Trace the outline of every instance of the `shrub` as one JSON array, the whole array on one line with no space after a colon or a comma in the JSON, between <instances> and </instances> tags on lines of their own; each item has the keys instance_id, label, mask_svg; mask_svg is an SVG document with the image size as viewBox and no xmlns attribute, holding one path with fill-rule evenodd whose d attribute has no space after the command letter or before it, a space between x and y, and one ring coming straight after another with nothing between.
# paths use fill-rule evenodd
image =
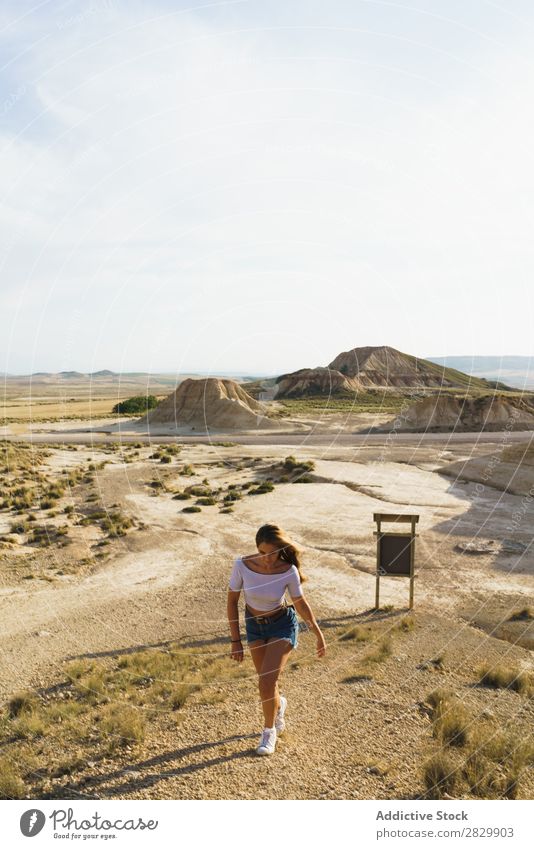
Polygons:
<instances>
[{"instance_id":1,"label":"shrub","mask_svg":"<svg viewBox=\"0 0 534 849\"><path fill-rule=\"evenodd\" d=\"M64 495L64 490L62 486L58 484L49 487L45 494L49 499L56 500L60 498Z\"/></svg>"},{"instance_id":2,"label":"shrub","mask_svg":"<svg viewBox=\"0 0 534 849\"><path fill-rule=\"evenodd\" d=\"M69 682L73 682L89 672L93 669L93 664L83 661L73 661L65 668L65 673Z\"/></svg>"},{"instance_id":3,"label":"shrub","mask_svg":"<svg viewBox=\"0 0 534 849\"><path fill-rule=\"evenodd\" d=\"M217 503L215 498L211 496L207 497L202 497L197 499L196 503L197 505L208 506L214 505Z\"/></svg>"},{"instance_id":4,"label":"shrub","mask_svg":"<svg viewBox=\"0 0 534 849\"><path fill-rule=\"evenodd\" d=\"M441 709L442 705L454 698L454 694L449 690L440 688L433 691L427 695L425 700L433 709L434 716Z\"/></svg>"},{"instance_id":5,"label":"shrub","mask_svg":"<svg viewBox=\"0 0 534 849\"><path fill-rule=\"evenodd\" d=\"M21 519L10 524L10 533L19 534L23 534L28 532L30 528L29 524L26 520L22 521Z\"/></svg>"},{"instance_id":6,"label":"shrub","mask_svg":"<svg viewBox=\"0 0 534 849\"><path fill-rule=\"evenodd\" d=\"M483 664L479 670L479 680L482 685L489 687L510 689L524 695L528 695L532 688L532 681L531 677L526 671L511 667L497 666L493 667L488 664Z\"/></svg>"},{"instance_id":7,"label":"shrub","mask_svg":"<svg viewBox=\"0 0 534 849\"><path fill-rule=\"evenodd\" d=\"M432 799L438 799L442 798L444 794L453 795L457 782L458 777L456 768L451 758L447 755L443 753L438 753L428 760L423 766L423 779L426 789L426 797Z\"/></svg>"},{"instance_id":8,"label":"shrub","mask_svg":"<svg viewBox=\"0 0 534 849\"><path fill-rule=\"evenodd\" d=\"M190 493L186 492L180 492L182 493L178 493L173 496L173 500L186 500L191 498L192 497Z\"/></svg>"},{"instance_id":9,"label":"shrub","mask_svg":"<svg viewBox=\"0 0 534 849\"><path fill-rule=\"evenodd\" d=\"M27 691L19 691L10 698L7 704L8 717L12 718L16 718L24 713L28 713L34 710L37 704L36 698L34 693L26 690Z\"/></svg>"},{"instance_id":10,"label":"shrub","mask_svg":"<svg viewBox=\"0 0 534 849\"><path fill-rule=\"evenodd\" d=\"M286 457L283 463L283 467L286 471L291 472L298 470L307 471L312 471L315 469L315 465L314 461L301 461L296 459L293 455L288 455L290 456Z\"/></svg>"},{"instance_id":11,"label":"shrub","mask_svg":"<svg viewBox=\"0 0 534 849\"><path fill-rule=\"evenodd\" d=\"M445 745L463 746L468 742L470 718L466 710L462 704L454 700L443 704L434 722L433 733Z\"/></svg>"},{"instance_id":12,"label":"shrub","mask_svg":"<svg viewBox=\"0 0 534 849\"><path fill-rule=\"evenodd\" d=\"M45 736L47 729L42 718L32 712L21 714L12 726L12 731L14 736L19 739L25 739Z\"/></svg>"},{"instance_id":13,"label":"shrub","mask_svg":"<svg viewBox=\"0 0 534 849\"><path fill-rule=\"evenodd\" d=\"M472 794L484 798L488 797L494 778L494 767L479 749L475 748L474 750L469 752L463 766L462 771L464 777Z\"/></svg>"},{"instance_id":14,"label":"shrub","mask_svg":"<svg viewBox=\"0 0 534 849\"><path fill-rule=\"evenodd\" d=\"M140 712L130 706L118 705L115 704L104 710L101 722L101 727L102 731L110 736L109 744L110 748L143 742L145 735L145 731L144 722Z\"/></svg>"},{"instance_id":15,"label":"shrub","mask_svg":"<svg viewBox=\"0 0 534 849\"><path fill-rule=\"evenodd\" d=\"M212 495L212 491L210 487L205 485L199 484L201 485L194 485L187 487L184 491L188 493L193 496L201 496L206 497Z\"/></svg>"},{"instance_id":16,"label":"shrub","mask_svg":"<svg viewBox=\"0 0 534 849\"><path fill-rule=\"evenodd\" d=\"M166 452L171 455L176 455L180 453L182 449L182 446L177 444L170 444L165 447Z\"/></svg>"},{"instance_id":17,"label":"shrub","mask_svg":"<svg viewBox=\"0 0 534 849\"><path fill-rule=\"evenodd\" d=\"M107 700L105 693L105 683L102 672L92 672L87 677L79 676L74 682L77 694L80 699L92 705L95 705Z\"/></svg>"},{"instance_id":18,"label":"shrub","mask_svg":"<svg viewBox=\"0 0 534 849\"><path fill-rule=\"evenodd\" d=\"M182 510L183 513L196 513L201 512L201 507L194 505L189 505L191 506L184 507Z\"/></svg>"},{"instance_id":19,"label":"shrub","mask_svg":"<svg viewBox=\"0 0 534 849\"><path fill-rule=\"evenodd\" d=\"M249 492L250 495L261 494L272 492L274 489L274 484L270 481L263 481L260 485L253 489L250 489Z\"/></svg>"},{"instance_id":20,"label":"shrub","mask_svg":"<svg viewBox=\"0 0 534 849\"><path fill-rule=\"evenodd\" d=\"M360 626L357 625L352 627L348 630L342 633L339 637L340 641L356 640L358 642L363 642L369 640L372 636L370 631L366 631Z\"/></svg>"},{"instance_id":21,"label":"shrub","mask_svg":"<svg viewBox=\"0 0 534 849\"><path fill-rule=\"evenodd\" d=\"M33 528L29 538L29 542L45 547L49 546L52 542L56 541L61 537L67 536L69 529L67 525L56 527L53 525L38 525Z\"/></svg>"},{"instance_id":22,"label":"shrub","mask_svg":"<svg viewBox=\"0 0 534 849\"><path fill-rule=\"evenodd\" d=\"M122 536L126 534L126 530L133 526L133 520L120 511L110 512L109 515L102 519L100 527L101 526L102 530L107 531L110 536Z\"/></svg>"},{"instance_id":23,"label":"shrub","mask_svg":"<svg viewBox=\"0 0 534 849\"><path fill-rule=\"evenodd\" d=\"M11 499L13 508L17 510L25 510L32 506L34 498L32 491L24 487L15 490Z\"/></svg>"},{"instance_id":24,"label":"shrub","mask_svg":"<svg viewBox=\"0 0 534 849\"><path fill-rule=\"evenodd\" d=\"M412 631L415 627L415 618L411 615L407 615L402 618L396 627L399 631L408 632Z\"/></svg>"},{"instance_id":25,"label":"shrub","mask_svg":"<svg viewBox=\"0 0 534 849\"><path fill-rule=\"evenodd\" d=\"M118 403L112 409L112 413L117 414L143 414L150 410L155 408L158 404L157 396L149 395L144 396L134 396Z\"/></svg>"},{"instance_id":26,"label":"shrub","mask_svg":"<svg viewBox=\"0 0 534 849\"><path fill-rule=\"evenodd\" d=\"M463 765L463 774L473 795L483 798L507 798L514 799L518 797L519 783L523 769L534 762L534 744L532 739L519 738L515 732L491 731L486 728L475 729L471 745L471 749Z\"/></svg>"},{"instance_id":27,"label":"shrub","mask_svg":"<svg viewBox=\"0 0 534 849\"><path fill-rule=\"evenodd\" d=\"M177 710L183 706L187 700L191 692L191 687L186 684L182 684L174 687L170 696L170 705L172 710Z\"/></svg>"},{"instance_id":28,"label":"shrub","mask_svg":"<svg viewBox=\"0 0 534 849\"><path fill-rule=\"evenodd\" d=\"M509 618L509 621L528 621L534 619L534 609L530 607L524 607L517 611L513 612Z\"/></svg>"},{"instance_id":29,"label":"shrub","mask_svg":"<svg viewBox=\"0 0 534 849\"><path fill-rule=\"evenodd\" d=\"M459 702L451 691L440 688L427 695L426 702L432 706L433 735L445 745L462 746L467 743L469 736L470 717L464 706Z\"/></svg>"},{"instance_id":30,"label":"shrub","mask_svg":"<svg viewBox=\"0 0 534 849\"><path fill-rule=\"evenodd\" d=\"M233 491L229 493L228 493L224 496L223 501L228 504L236 501L242 499L242 495L238 492Z\"/></svg>"},{"instance_id":31,"label":"shrub","mask_svg":"<svg viewBox=\"0 0 534 849\"><path fill-rule=\"evenodd\" d=\"M24 798L26 793L26 789L23 781L12 763L5 758L0 758L0 799L7 800Z\"/></svg>"},{"instance_id":32,"label":"shrub","mask_svg":"<svg viewBox=\"0 0 534 849\"><path fill-rule=\"evenodd\" d=\"M380 663L392 654L392 641L390 637L386 635L380 642L375 650L363 657L363 662L368 663Z\"/></svg>"}]
</instances>

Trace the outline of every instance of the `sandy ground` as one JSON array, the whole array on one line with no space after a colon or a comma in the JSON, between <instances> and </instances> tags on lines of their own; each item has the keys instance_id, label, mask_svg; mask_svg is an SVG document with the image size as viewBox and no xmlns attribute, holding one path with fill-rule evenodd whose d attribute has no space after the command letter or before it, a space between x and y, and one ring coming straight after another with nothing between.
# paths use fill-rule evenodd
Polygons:
<instances>
[{"instance_id":1,"label":"sandy ground","mask_svg":"<svg viewBox=\"0 0 534 849\"><path fill-rule=\"evenodd\" d=\"M78 420L73 419L66 422L56 421L15 422L0 426L0 437L16 436L21 437L48 433L53 434L62 434L68 437L84 434L123 436L127 437L144 436L149 438L163 436L191 436L195 438L210 436L214 439L230 439L237 435L250 435L262 437L266 440L279 434L290 433L297 435L319 432L323 434L348 433L364 431L382 424L391 419L391 415L377 412L369 413L331 412L326 407L323 415L319 410L314 416L285 417L280 419L274 431L271 429L262 431L259 427L249 431L241 430L237 433L235 429L213 429L209 432L189 427L177 427L172 424L151 424L149 428L137 418L125 418L109 417L93 418L90 422L82 417Z\"/></svg>"},{"instance_id":2,"label":"sandy ground","mask_svg":"<svg viewBox=\"0 0 534 849\"><path fill-rule=\"evenodd\" d=\"M218 644L227 652L226 588L234 557L255 551L254 536L259 525L271 520L282 526L304 549L305 593L326 635L335 624L365 620L374 603L376 550L373 512L417 513L415 610L418 626L392 657L379 680L350 687L339 682L340 673L355 657L336 654L337 645L322 662L314 657L313 635L303 633L295 657L301 668L287 672L282 690L290 698L289 732L274 759L257 759L250 753L261 728L255 673L247 656L248 675L231 689L224 704L203 705L187 714L182 724L150 742L151 757L100 775L95 791L96 797L157 798L401 798L413 792L418 762L428 744L428 722L416 704L435 683L416 667L423 658L448 650L448 681L469 700L482 705L480 694L469 690L466 681L480 657L504 657L532 669L532 654L527 649L490 636L482 621L498 599L500 615L534 599L533 517L529 513L519 528L509 530L511 515L520 507L521 497L437 473L446 460L458 462L489 450L475 439L471 445L359 447L303 446L297 451L283 446L240 446L188 445L170 468L148 459L150 448L135 462L127 464L116 457L96 474L101 503L116 503L147 526L116 541L109 555L77 574L56 574L52 583L43 580L21 581L5 575L0 594L1 669L0 691L4 699L20 687L43 687L61 678L62 664L68 659L109 654L144 646L156 647L177 639ZM316 461L311 484L278 484L273 492L242 499L231 514L220 514L215 506L187 516L169 492L154 496L145 483L158 475L171 487L179 480L175 466L190 462L198 473L187 484L207 479L217 486L244 481L252 472L241 467L243 455L275 464L289 453ZM516 715L531 722L533 709L512 692L484 694L505 722ZM475 556L457 551L457 543L510 538L526 547L519 554L500 551ZM87 447L75 452L56 448L46 464L55 470L110 456ZM408 603L408 581L399 577L381 581L381 603L402 610ZM369 773L369 763L378 758L391 764L386 777ZM96 530L87 528L88 551ZM284 771L284 789L277 783L281 767ZM534 793L534 782L530 776L526 792ZM55 552L44 554L54 565ZM303 769L314 758L316 767Z\"/></svg>"}]
</instances>

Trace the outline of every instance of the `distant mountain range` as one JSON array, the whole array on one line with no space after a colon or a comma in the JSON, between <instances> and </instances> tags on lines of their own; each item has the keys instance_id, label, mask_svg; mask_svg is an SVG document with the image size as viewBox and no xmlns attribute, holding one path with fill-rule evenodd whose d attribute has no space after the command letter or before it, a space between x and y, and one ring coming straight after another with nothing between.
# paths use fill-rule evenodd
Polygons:
<instances>
[{"instance_id":1,"label":"distant mountain range","mask_svg":"<svg viewBox=\"0 0 534 849\"><path fill-rule=\"evenodd\" d=\"M469 356L427 357L428 361L453 368L476 377L492 380L503 381L514 388L534 390L534 357L509 355L505 356Z\"/></svg>"},{"instance_id":2,"label":"distant mountain range","mask_svg":"<svg viewBox=\"0 0 534 849\"><path fill-rule=\"evenodd\" d=\"M141 386L170 386L174 389L180 381L190 377L205 378L208 374L200 372L186 372L178 374L171 372L150 373L142 372L124 372L120 373L106 369L88 373L83 373L78 371L42 372L20 375L7 373L0 375L0 378L12 383L21 382L35 384L50 384L54 385L73 384L83 384L91 382L106 384L133 384ZM232 378L238 381L249 381L258 379L258 375L253 376L233 373L210 373L210 377Z\"/></svg>"},{"instance_id":3,"label":"distant mountain range","mask_svg":"<svg viewBox=\"0 0 534 849\"><path fill-rule=\"evenodd\" d=\"M368 389L389 387L399 389L411 387L481 389L517 389L534 390L534 357L520 356L456 356L417 358L389 346L365 346L341 353L327 365L301 369L278 376L229 372L209 373L210 377L232 378L247 385L247 392L257 390L274 397L303 397L313 395L352 393ZM78 371L44 372L22 375L8 374L0 375L5 381L24 381L47 384L83 383L88 382L172 386L188 377L207 377L205 372L172 373L118 372L106 369L84 374Z\"/></svg>"},{"instance_id":4,"label":"distant mountain range","mask_svg":"<svg viewBox=\"0 0 534 849\"><path fill-rule=\"evenodd\" d=\"M128 385L145 388L149 385L156 386L175 387L177 382L176 375L149 374L140 372L118 373L106 369L90 373L83 373L76 371L63 371L55 373L47 372L39 372L23 375L6 374L1 376L8 383L14 384L21 383L45 386L71 386L73 391L76 386L93 384L100 385L120 384L121 386Z\"/></svg>"}]
</instances>

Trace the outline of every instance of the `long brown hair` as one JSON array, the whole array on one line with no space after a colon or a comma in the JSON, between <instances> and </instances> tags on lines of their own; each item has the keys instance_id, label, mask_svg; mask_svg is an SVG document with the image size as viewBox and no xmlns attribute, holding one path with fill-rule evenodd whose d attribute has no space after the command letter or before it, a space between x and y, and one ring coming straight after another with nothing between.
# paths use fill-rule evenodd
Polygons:
<instances>
[{"instance_id":1,"label":"long brown hair","mask_svg":"<svg viewBox=\"0 0 534 849\"><path fill-rule=\"evenodd\" d=\"M295 565L299 574L300 580L303 583L308 580L306 576L302 574L300 564L302 552L295 543L291 541L284 531L278 526L274 524L263 524L256 533L256 545L258 546L262 543L267 543L277 546L280 559L288 563Z\"/></svg>"}]
</instances>

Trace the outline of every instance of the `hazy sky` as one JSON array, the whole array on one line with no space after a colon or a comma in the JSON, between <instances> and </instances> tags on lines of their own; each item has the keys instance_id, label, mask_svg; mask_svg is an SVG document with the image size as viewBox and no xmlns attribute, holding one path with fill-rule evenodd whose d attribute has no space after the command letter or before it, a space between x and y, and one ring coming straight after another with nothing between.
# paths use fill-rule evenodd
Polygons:
<instances>
[{"instance_id":1,"label":"hazy sky","mask_svg":"<svg viewBox=\"0 0 534 849\"><path fill-rule=\"evenodd\" d=\"M534 354L534 156L534 4L529 0L414 0L406 3L369 0L266 0L200 3L117 0L33 3L15 0L0 5L2 68L0 95L1 197L0 372L76 369L279 372L329 363L339 352L358 346L387 344L417 356Z\"/></svg>"}]
</instances>

